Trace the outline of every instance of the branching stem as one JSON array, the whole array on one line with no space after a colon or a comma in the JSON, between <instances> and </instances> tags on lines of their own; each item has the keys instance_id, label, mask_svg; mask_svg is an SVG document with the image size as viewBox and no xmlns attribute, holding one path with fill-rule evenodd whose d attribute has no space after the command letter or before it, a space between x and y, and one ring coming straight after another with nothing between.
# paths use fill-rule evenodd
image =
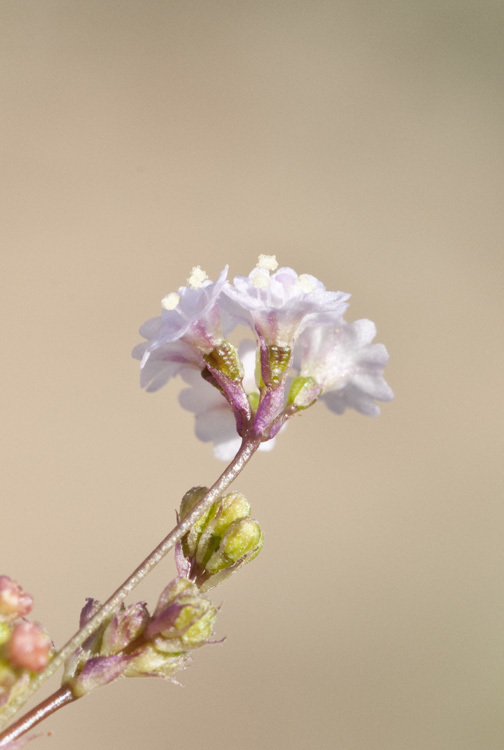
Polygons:
<instances>
[{"instance_id":1,"label":"branching stem","mask_svg":"<svg viewBox=\"0 0 504 750\"><path fill-rule=\"evenodd\" d=\"M25 692L0 712L0 730L4 728L11 717L15 715L26 702L42 685L47 679L53 675L73 652L111 615L125 598L189 530L236 478L250 459L260 444L260 438L255 436L244 438L239 450L234 458L207 493L194 508L165 538L109 598L98 611L63 647L54 657L45 670L33 678ZM4 737L8 736L6 732L0 735L0 748L7 746ZM53 711L47 711L37 722ZM29 729L32 723L19 734ZM57 705L53 710L57 710Z\"/></svg>"}]
</instances>

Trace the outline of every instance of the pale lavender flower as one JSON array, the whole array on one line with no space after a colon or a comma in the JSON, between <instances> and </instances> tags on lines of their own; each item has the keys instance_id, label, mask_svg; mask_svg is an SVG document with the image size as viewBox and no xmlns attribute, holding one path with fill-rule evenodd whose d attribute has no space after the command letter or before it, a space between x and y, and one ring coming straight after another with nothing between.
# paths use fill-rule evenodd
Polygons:
<instances>
[{"instance_id":1,"label":"pale lavender flower","mask_svg":"<svg viewBox=\"0 0 504 750\"><path fill-rule=\"evenodd\" d=\"M163 310L161 316L148 321L140 328L140 333L147 341L136 346L132 353L133 357L141 360L141 385L149 391L156 391L173 377L189 368L202 370L205 366L203 355L209 353L223 341L219 298L227 283L226 279L228 266L226 266L214 284L208 280L205 273L198 267L194 267L188 281L189 286L180 287L178 291L167 295L162 301Z\"/></svg>"},{"instance_id":2,"label":"pale lavender flower","mask_svg":"<svg viewBox=\"0 0 504 750\"><path fill-rule=\"evenodd\" d=\"M199 350L182 341L161 344L150 352L146 351L149 342L138 344L132 351L132 357L141 360L140 384L149 392L157 391L175 376L191 369L201 372L205 365L202 354ZM140 329L140 334L151 340L158 335L160 317L147 321Z\"/></svg>"},{"instance_id":3,"label":"pale lavender flower","mask_svg":"<svg viewBox=\"0 0 504 750\"><path fill-rule=\"evenodd\" d=\"M381 412L374 400L389 401L393 399L393 392L383 378L383 371L388 359L388 354L384 344L371 344L376 334L375 324L369 320L359 320L352 323L341 321L340 325L330 327L326 326L311 326L306 329L298 341L295 356L301 377L313 379L312 393L313 399L321 397L332 411L341 414L349 407L369 416L376 416Z\"/></svg>"},{"instance_id":4,"label":"pale lavender flower","mask_svg":"<svg viewBox=\"0 0 504 750\"><path fill-rule=\"evenodd\" d=\"M229 326L240 323L250 326L266 346L292 347L295 340L309 321L314 322L319 316L321 321L339 318L347 307L346 301L350 295L342 292L329 292L319 280L308 274L298 275L293 269L286 267L275 270L278 266L274 256L260 256L258 264L247 277L238 276L234 278L234 286L228 284L223 291L223 304L231 318ZM270 270L276 271L270 276Z\"/></svg>"},{"instance_id":5,"label":"pale lavender flower","mask_svg":"<svg viewBox=\"0 0 504 750\"><path fill-rule=\"evenodd\" d=\"M188 286L164 298L162 316L147 322L141 330L147 341L134 349L133 355L142 360L141 384L155 391L179 373L189 386L179 396L180 404L195 415L195 432L200 440L213 443L214 455L221 460L229 460L238 452L243 438L260 437L262 450L271 450L275 436L293 414L321 398L337 414L350 407L369 415L379 414L375 400L388 401L394 396L382 376L388 356L384 345L371 343L376 333L373 322L362 320L348 325L342 318L350 295L326 290L322 282L309 274L299 275L291 268L279 268L274 256L261 255L255 268L247 277L235 277L233 286L226 280L227 266L213 284L199 268L194 268ZM258 345L243 341L237 349L222 337L241 324L249 326L257 335ZM287 395L287 383L293 376L293 382Z\"/></svg>"}]
</instances>

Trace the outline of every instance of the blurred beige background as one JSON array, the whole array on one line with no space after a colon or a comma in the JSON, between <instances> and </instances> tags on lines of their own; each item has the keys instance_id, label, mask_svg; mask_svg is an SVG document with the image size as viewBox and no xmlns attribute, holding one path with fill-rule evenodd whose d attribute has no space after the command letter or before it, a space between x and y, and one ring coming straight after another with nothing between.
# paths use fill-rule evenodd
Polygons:
<instances>
[{"instance_id":1,"label":"blurred beige background","mask_svg":"<svg viewBox=\"0 0 504 750\"><path fill-rule=\"evenodd\" d=\"M349 750L498 750L504 746L504 567L502 479L502 276L504 6L500 0L333 1L3 0L0 6L1 156L2 465L1 571L18 579L36 598L35 614L60 646L74 630L85 596L106 597L171 527L177 502L190 485L212 482L223 467L193 435L192 417L177 405L178 382L151 396L138 388L138 363L129 358L141 323L159 312L159 299L185 282L192 265L199 264L214 278L227 261L232 275L249 273L259 253L275 253L280 261L353 295L348 320L370 316L391 355L386 375L397 396L376 421L351 413L338 418L319 405L289 426L272 453L257 456L235 486L248 495L267 535L265 549L255 563L214 593L223 604L218 628L227 643L199 651L181 689L158 680L124 680L61 712L43 725L55 733L36 746L53 750L94 748L167 750L175 747ZM152 602L173 573L172 560L164 562L134 595Z\"/></svg>"}]
</instances>

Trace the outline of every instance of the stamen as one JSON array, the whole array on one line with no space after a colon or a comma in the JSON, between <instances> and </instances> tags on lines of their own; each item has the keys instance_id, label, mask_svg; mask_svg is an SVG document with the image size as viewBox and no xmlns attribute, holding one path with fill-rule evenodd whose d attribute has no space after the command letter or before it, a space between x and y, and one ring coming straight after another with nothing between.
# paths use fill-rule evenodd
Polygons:
<instances>
[{"instance_id":1,"label":"stamen","mask_svg":"<svg viewBox=\"0 0 504 750\"><path fill-rule=\"evenodd\" d=\"M301 291L305 293L310 293L314 291L315 287L312 279L308 275L304 274L299 276L297 280L296 284Z\"/></svg>"},{"instance_id":2,"label":"stamen","mask_svg":"<svg viewBox=\"0 0 504 750\"><path fill-rule=\"evenodd\" d=\"M257 288L262 290L266 290L270 285L270 280L269 276L261 272L260 268L255 268L251 273L249 278L253 286Z\"/></svg>"},{"instance_id":3,"label":"stamen","mask_svg":"<svg viewBox=\"0 0 504 750\"><path fill-rule=\"evenodd\" d=\"M271 255L259 254L256 268L266 270L272 272L276 271L278 268L278 263L275 255Z\"/></svg>"},{"instance_id":4,"label":"stamen","mask_svg":"<svg viewBox=\"0 0 504 750\"><path fill-rule=\"evenodd\" d=\"M196 266L192 268L191 274L187 280L187 284L193 289L198 289L202 286L203 282L207 280L208 276L205 271L202 270L200 266Z\"/></svg>"},{"instance_id":5,"label":"stamen","mask_svg":"<svg viewBox=\"0 0 504 750\"><path fill-rule=\"evenodd\" d=\"M180 296L175 292L173 292L164 297L161 302L162 307L166 310L172 310L176 308L180 300Z\"/></svg>"}]
</instances>

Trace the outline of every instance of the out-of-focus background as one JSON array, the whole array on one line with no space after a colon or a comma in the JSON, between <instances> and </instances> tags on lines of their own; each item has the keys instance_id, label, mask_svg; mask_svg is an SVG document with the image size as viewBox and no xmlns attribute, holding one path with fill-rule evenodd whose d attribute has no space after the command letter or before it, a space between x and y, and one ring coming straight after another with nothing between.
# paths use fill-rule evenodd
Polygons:
<instances>
[{"instance_id":1,"label":"out-of-focus background","mask_svg":"<svg viewBox=\"0 0 504 750\"><path fill-rule=\"evenodd\" d=\"M36 598L35 614L60 646L74 630L86 595L105 599L174 523L174 507L189 486L213 481L223 467L193 435L192 416L177 405L178 381L152 395L139 390L138 363L129 358L141 322L159 313L159 299L185 282L192 266L199 263L213 279L228 261L232 276L248 274L260 253L276 254L279 261L353 295L347 320L371 317L392 358L385 374L397 397L374 421L350 412L339 418L319 404L288 427L272 453L257 455L235 486L248 496L267 538L259 559L214 593L224 645L202 648L181 678L184 688L153 680L123 680L58 713L44 725L54 737L36 741L41 748L165 749L178 747L349 750L499 750L504 746L504 591L502 257L504 9L501 0L320 0L304 1L4 0L0 6L1 156L1 423L2 487L0 572L13 576ZM132 597L153 603L175 569L166 560Z\"/></svg>"}]
</instances>

